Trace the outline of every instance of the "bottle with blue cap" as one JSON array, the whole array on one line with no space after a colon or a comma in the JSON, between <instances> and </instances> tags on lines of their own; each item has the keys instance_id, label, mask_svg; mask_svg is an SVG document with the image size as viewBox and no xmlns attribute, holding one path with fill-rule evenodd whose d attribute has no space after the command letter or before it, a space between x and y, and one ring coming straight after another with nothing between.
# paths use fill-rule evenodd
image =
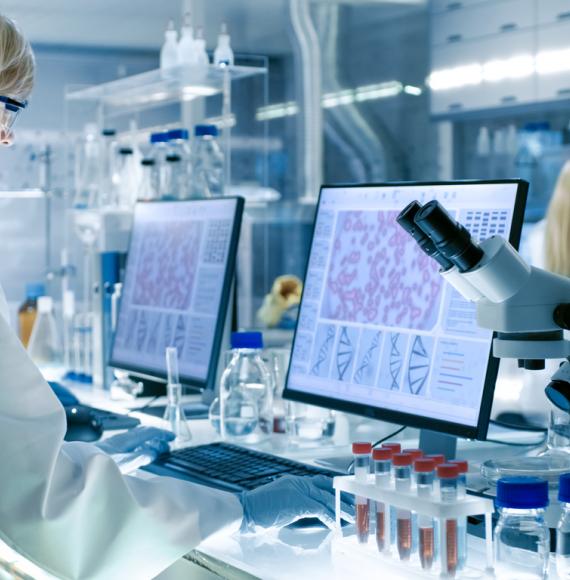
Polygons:
<instances>
[{"instance_id":1,"label":"bottle with blue cap","mask_svg":"<svg viewBox=\"0 0 570 580\"><path fill-rule=\"evenodd\" d=\"M263 340L261 332L237 332L232 334L231 343L231 359L221 378L220 391L220 430L223 439L251 442L259 441L269 436L273 431L273 384L271 375L262 358Z\"/></svg>"},{"instance_id":2,"label":"bottle with blue cap","mask_svg":"<svg viewBox=\"0 0 570 580\"><path fill-rule=\"evenodd\" d=\"M544 518L545 509L549 503L548 484L545 480L535 477L503 477L497 483L496 507L499 513L499 519L495 531L495 570L497 578L518 580L525 579L547 579L550 547L550 534Z\"/></svg>"},{"instance_id":3,"label":"bottle with blue cap","mask_svg":"<svg viewBox=\"0 0 570 580\"><path fill-rule=\"evenodd\" d=\"M165 159L165 191L162 197L172 199L188 199L190 196L190 188L192 172L191 162L191 152L189 142L189 132L185 129L174 129L167 132L168 142L167 151Z\"/></svg>"},{"instance_id":4,"label":"bottle with blue cap","mask_svg":"<svg viewBox=\"0 0 570 580\"><path fill-rule=\"evenodd\" d=\"M193 197L198 198L218 197L224 195L225 167L225 161L224 154L218 140L219 131L215 125L197 125L195 128L195 136L193 156Z\"/></svg>"},{"instance_id":5,"label":"bottle with blue cap","mask_svg":"<svg viewBox=\"0 0 570 580\"><path fill-rule=\"evenodd\" d=\"M152 175L150 179L157 188L158 186L157 195L160 199L164 195L166 188L166 157L168 153L168 144L169 138L167 132L157 132L150 135L151 152L148 158L154 161L151 171Z\"/></svg>"},{"instance_id":6,"label":"bottle with blue cap","mask_svg":"<svg viewBox=\"0 0 570 580\"><path fill-rule=\"evenodd\" d=\"M561 504L562 510L562 514L557 527L556 556L556 567L559 578L570 578L570 473L566 473L561 476L559 482L558 500Z\"/></svg>"}]
</instances>

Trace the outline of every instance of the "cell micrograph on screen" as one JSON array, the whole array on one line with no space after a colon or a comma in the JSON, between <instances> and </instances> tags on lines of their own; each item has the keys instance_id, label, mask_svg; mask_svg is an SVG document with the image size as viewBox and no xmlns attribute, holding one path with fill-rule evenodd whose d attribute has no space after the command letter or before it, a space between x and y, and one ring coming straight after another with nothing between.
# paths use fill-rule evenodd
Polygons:
<instances>
[{"instance_id":1,"label":"cell micrograph on screen","mask_svg":"<svg viewBox=\"0 0 570 580\"><path fill-rule=\"evenodd\" d=\"M356 350L358 345L359 329L353 327L341 326L339 332L335 353L333 361L332 378L341 381L346 382L352 380L352 372L356 355Z\"/></svg>"},{"instance_id":2,"label":"cell micrograph on screen","mask_svg":"<svg viewBox=\"0 0 570 580\"><path fill-rule=\"evenodd\" d=\"M394 332L387 333L384 341L382 355L380 361L380 370L377 383L380 388L395 391L401 391L401 383L403 378L406 353L409 337L410 335Z\"/></svg>"},{"instance_id":3,"label":"cell micrograph on screen","mask_svg":"<svg viewBox=\"0 0 570 580\"><path fill-rule=\"evenodd\" d=\"M221 265L225 263L227 253L230 241L232 230L232 220L211 220L208 224L204 247L203 262L207 264L213 264Z\"/></svg>"},{"instance_id":4,"label":"cell micrograph on screen","mask_svg":"<svg viewBox=\"0 0 570 580\"><path fill-rule=\"evenodd\" d=\"M328 324L321 324L318 327L314 342L310 373L311 375L328 378L331 365L335 351L336 326Z\"/></svg>"},{"instance_id":5,"label":"cell micrograph on screen","mask_svg":"<svg viewBox=\"0 0 570 580\"><path fill-rule=\"evenodd\" d=\"M427 393L427 388L433 354L434 340L432 337L419 335L411 337L411 344L407 361L404 388L405 392L415 395L425 396Z\"/></svg>"},{"instance_id":6,"label":"cell micrograph on screen","mask_svg":"<svg viewBox=\"0 0 570 580\"><path fill-rule=\"evenodd\" d=\"M382 344L382 339L383 333L378 330L364 329L361 334L359 347L355 365L354 382L361 385L374 386L375 380L380 358L380 351Z\"/></svg>"},{"instance_id":7,"label":"cell micrograph on screen","mask_svg":"<svg viewBox=\"0 0 570 580\"><path fill-rule=\"evenodd\" d=\"M339 212L326 281L326 290L321 311L322 318L428 331L433 329L438 319L443 282L438 272L438 264L421 251L414 240L395 222L398 211L347 211Z\"/></svg>"},{"instance_id":8,"label":"cell micrograph on screen","mask_svg":"<svg viewBox=\"0 0 570 580\"><path fill-rule=\"evenodd\" d=\"M139 258L133 283L132 305L178 310L189 310L192 293L199 264L199 253L203 227L203 222L170 221L165 224L148 223L142 226L138 238L139 247L137 253Z\"/></svg>"}]
</instances>

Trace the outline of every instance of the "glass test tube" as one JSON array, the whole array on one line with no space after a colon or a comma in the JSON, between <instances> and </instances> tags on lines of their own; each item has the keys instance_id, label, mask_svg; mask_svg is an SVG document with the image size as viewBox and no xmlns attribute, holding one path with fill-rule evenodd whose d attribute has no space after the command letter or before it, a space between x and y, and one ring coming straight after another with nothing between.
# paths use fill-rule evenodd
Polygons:
<instances>
[{"instance_id":1,"label":"glass test tube","mask_svg":"<svg viewBox=\"0 0 570 580\"><path fill-rule=\"evenodd\" d=\"M401 560L409 560L412 552L412 515L410 510L396 508L396 538L398 553ZM402 492L410 492L412 481L412 473L411 469L412 463L412 456L404 453L400 453L393 456L393 460L395 483L395 490Z\"/></svg>"},{"instance_id":2,"label":"glass test tube","mask_svg":"<svg viewBox=\"0 0 570 580\"><path fill-rule=\"evenodd\" d=\"M467 529L466 520L463 518L458 521L458 570L464 569L466 565L467 555ZM468 462L464 460L454 460L448 462L451 464L457 466L459 470L458 481L458 499L460 501L466 497L466 491L467 487L466 480L466 476L468 472Z\"/></svg>"},{"instance_id":3,"label":"glass test tube","mask_svg":"<svg viewBox=\"0 0 570 580\"><path fill-rule=\"evenodd\" d=\"M391 484L392 458L394 454L392 448L380 448L373 450L372 456L374 464L375 482L377 487L384 489L390 488ZM387 516L387 508L384 502L375 502L376 512L376 538L377 546L379 551L384 551L388 549L390 544L390 520Z\"/></svg>"},{"instance_id":4,"label":"glass test tube","mask_svg":"<svg viewBox=\"0 0 570 580\"><path fill-rule=\"evenodd\" d=\"M432 517L424 515L420 513L418 517L419 541L419 553L421 565L423 569L428 570L432 567L435 557L435 544L434 521ZM417 485L417 491L418 497L430 499L433 497L435 473L435 463L430 459L423 458L415 461L414 468Z\"/></svg>"},{"instance_id":5,"label":"glass test tube","mask_svg":"<svg viewBox=\"0 0 570 580\"><path fill-rule=\"evenodd\" d=\"M446 519L443 524L441 534L441 557L442 573L449 577L454 577L457 571L458 565L458 523L457 519ZM458 483L459 469L456 465L448 464L442 464L437 467L437 475L439 480L440 494L441 501L447 503L455 503L458 499Z\"/></svg>"},{"instance_id":6,"label":"glass test tube","mask_svg":"<svg viewBox=\"0 0 570 580\"><path fill-rule=\"evenodd\" d=\"M356 481L367 483L370 471L370 456L372 449L371 443L360 442L352 444L352 449L354 457L354 472ZM357 496L355 497L356 519L356 530L359 543L367 543L369 535L369 502L368 498Z\"/></svg>"}]
</instances>

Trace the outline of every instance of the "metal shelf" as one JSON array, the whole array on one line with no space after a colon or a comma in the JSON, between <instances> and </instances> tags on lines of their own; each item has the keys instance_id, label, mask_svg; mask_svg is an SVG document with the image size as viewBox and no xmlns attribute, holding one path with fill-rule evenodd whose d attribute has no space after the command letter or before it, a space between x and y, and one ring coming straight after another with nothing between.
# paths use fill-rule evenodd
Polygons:
<instances>
[{"instance_id":1,"label":"metal shelf","mask_svg":"<svg viewBox=\"0 0 570 580\"><path fill-rule=\"evenodd\" d=\"M163 70L159 69L83 89L70 92L65 96L68 101L90 101L110 107L131 110L138 110L191 100L196 98L212 96L223 92L225 84L228 80L232 82L250 77L267 73L267 67L257 67L235 66L230 67L182 65Z\"/></svg>"}]
</instances>

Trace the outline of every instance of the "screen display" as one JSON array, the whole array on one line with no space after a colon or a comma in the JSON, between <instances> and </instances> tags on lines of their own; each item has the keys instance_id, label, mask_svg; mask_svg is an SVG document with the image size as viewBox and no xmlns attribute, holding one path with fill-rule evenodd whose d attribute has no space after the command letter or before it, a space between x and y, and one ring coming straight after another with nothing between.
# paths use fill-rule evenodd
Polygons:
<instances>
[{"instance_id":1,"label":"screen display","mask_svg":"<svg viewBox=\"0 0 570 580\"><path fill-rule=\"evenodd\" d=\"M177 202L143 203L137 204L111 364L116 367L143 372L152 376L164 377L166 372L165 349L169 346L176 346L179 353L179 373L184 382L206 382L213 355L216 359L215 340L226 315L228 294L226 290L226 304L222 304L224 291L229 283L228 268L234 261L235 246L237 242L236 225L238 200L230 198Z\"/></svg>"},{"instance_id":2,"label":"screen display","mask_svg":"<svg viewBox=\"0 0 570 580\"><path fill-rule=\"evenodd\" d=\"M423 253L414 241L395 221L400 211L413 199L423 203L433 199L440 201L453 217L466 226L475 240L483 240L495 234L509 239L519 183L480 183L344 187L322 188L287 384L286 397L295 399L295 393L312 395L311 401L319 404L319 397L352 403L354 412L370 407L472 427L478 423L492 343L492 332L477 327L475 305L465 300L440 276L438 264Z\"/></svg>"}]
</instances>

